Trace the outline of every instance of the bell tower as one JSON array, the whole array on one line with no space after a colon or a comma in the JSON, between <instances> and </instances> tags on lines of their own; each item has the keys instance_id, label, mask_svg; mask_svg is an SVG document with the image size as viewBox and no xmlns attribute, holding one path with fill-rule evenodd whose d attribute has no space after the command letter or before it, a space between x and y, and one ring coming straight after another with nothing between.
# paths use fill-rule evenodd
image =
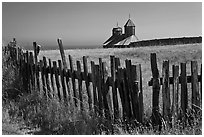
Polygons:
<instances>
[{"instance_id":1,"label":"bell tower","mask_svg":"<svg viewBox=\"0 0 204 137\"><path fill-rule=\"evenodd\" d=\"M127 36L135 35L135 25L130 18L130 14L129 13L129 18L125 25L124 24L125 34Z\"/></svg>"}]
</instances>

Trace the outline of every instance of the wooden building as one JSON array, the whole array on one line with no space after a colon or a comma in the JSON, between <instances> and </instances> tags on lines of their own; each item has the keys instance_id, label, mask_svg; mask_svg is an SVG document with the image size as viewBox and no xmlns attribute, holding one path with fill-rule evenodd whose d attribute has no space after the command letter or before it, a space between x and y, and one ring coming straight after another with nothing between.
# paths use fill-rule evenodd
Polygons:
<instances>
[{"instance_id":1,"label":"wooden building","mask_svg":"<svg viewBox=\"0 0 204 137\"><path fill-rule=\"evenodd\" d=\"M103 43L103 47L106 48L111 48L126 45L126 46L133 42L137 42L138 40L137 36L135 34L135 25L131 19L129 18L125 25L124 26L124 32L126 33L122 34L122 28L117 25L117 27L112 29L112 36L107 40Z\"/></svg>"}]
</instances>

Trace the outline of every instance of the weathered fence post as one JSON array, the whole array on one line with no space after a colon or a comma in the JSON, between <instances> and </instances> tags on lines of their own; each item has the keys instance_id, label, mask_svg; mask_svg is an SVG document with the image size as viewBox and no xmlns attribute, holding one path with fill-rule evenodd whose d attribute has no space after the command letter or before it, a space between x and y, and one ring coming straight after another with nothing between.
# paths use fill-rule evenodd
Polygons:
<instances>
[{"instance_id":1,"label":"weathered fence post","mask_svg":"<svg viewBox=\"0 0 204 137\"><path fill-rule=\"evenodd\" d=\"M188 97L187 84L186 69L186 63L181 63L181 74L180 78L181 82L181 107L183 119L185 119L187 111L188 103Z\"/></svg>"},{"instance_id":2,"label":"weathered fence post","mask_svg":"<svg viewBox=\"0 0 204 137\"><path fill-rule=\"evenodd\" d=\"M40 92L40 87L39 74L39 67L38 63L37 50L37 43L35 42L33 42L34 55L35 67L35 73L37 88L38 92Z\"/></svg>"},{"instance_id":3,"label":"weathered fence post","mask_svg":"<svg viewBox=\"0 0 204 137\"><path fill-rule=\"evenodd\" d=\"M200 73L201 77L200 84L200 96L201 102L200 100L201 106L202 109L202 65L201 63Z\"/></svg>"},{"instance_id":4,"label":"weathered fence post","mask_svg":"<svg viewBox=\"0 0 204 137\"><path fill-rule=\"evenodd\" d=\"M47 94L46 92L48 98L48 95L51 99L51 92L50 83L48 75L47 62L45 57L43 57L44 67L45 80L46 84Z\"/></svg>"},{"instance_id":5,"label":"weathered fence post","mask_svg":"<svg viewBox=\"0 0 204 137\"><path fill-rule=\"evenodd\" d=\"M199 90L198 75L198 66L196 61L191 61L191 76L192 80L191 78L192 95L192 108L195 112L196 114L200 109L200 99Z\"/></svg>"},{"instance_id":6,"label":"weathered fence post","mask_svg":"<svg viewBox=\"0 0 204 137\"><path fill-rule=\"evenodd\" d=\"M165 120L165 122L166 120L169 126L170 123L169 122L171 121L170 110L170 91L169 76L169 61L163 61L162 75L163 79L162 91L163 103L163 116Z\"/></svg>"},{"instance_id":7,"label":"weathered fence post","mask_svg":"<svg viewBox=\"0 0 204 137\"><path fill-rule=\"evenodd\" d=\"M93 102L94 108L95 113L98 113L98 100L96 88L97 86L96 79L96 75L95 64L92 60L91 62L91 66L92 78L93 92L93 98L94 104Z\"/></svg>"},{"instance_id":8,"label":"weathered fence post","mask_svg":"<svg viewBox=\"0 0 204 137\"><path fill-rule=\"evenodd\" d=\"M133 90L133 86L131 82L132 82L132 79L131 68L132 70L131 65L131 60L127 60L126 58L125 62L126 68L125 72L126 72L125 78L127 81L127 88L126 86L127 93L126 93L129 99L127 100L129 100L130 108L131 108L129 112L130 112L129 118L135 118L134 110L132 109L134 109L134 105L132 101L133 100L133 96L132 94Z\"/></svg>"},{"instance_id":9,"label":"weathered fence post","mask_svg":"<svg viewBox=\"0 0 204 137\"><path fill-rule=\"evenodd\" d=\"M159 126L159 130L161 130L162 123L161 120L159 110L159 95L160 89L159 76L159 72L157 66L156 53L151 53L151 67L153 79L153 84L152 89L153 89L152 108L152 120L154 127L154 128Z\"/></svg>"},{"instance_id":10,"label":"weathered fence post","mask_svg":"<svg viewBox=\"0 0 204 137\"><path fill-rule=\"evenodd\" d=\"M119 117L118 102L117 94L116 83L116 78L115 63L115 57L114 56L110 56L111 64L110 63L111 69L111 79L112 83L111 81L112 87L113 99L114 113L114 119L117 119Z\"/></svg>"},{"instance_id":11,"label":"weathered fence post","mask_svg":"<svg viewBox=\"0 0 204 137\"><path fill-rule=\"evenodd\" d=\"M47 94L45 82L45 72L43 60L40 60L40 65L41 77L43 89L42 87L43 91L44 98L45 96L47 100Z\"/></svg>"},{"instance_id":12,"label":"weathered fence post","mask_svg":"<svg viewBox=\"0 0 204 137\"><path fill-rule=\"evenodd\" d=\"M79 93L79 97L80 103L79 104L81 105L79 105L82 112L84 109L83 105L82 92L82 79L81 66L80 61L77 61L76 64L77 64L77 68L78 82L78 87L79 91L78 89Z\"/></svg>"},{"instance_id":13,"label":"weathered fence post","mask_svg":"<svg viewBox=\"0 0 204 137\"><path fill-rule=\"evenodd\" d=\"M73 88L74 102L75 106L77 106L76 92L76 88L75 79L74 72L73 63L71 55L69 55L70 68L71 74L72 84Z\"/></svg>"},{"instance_id":14,"label":"weathered fence post","mask_svg":"<svg viewBox=\"0 0 204 137\"><path fill-rule=\"evenodd\" d=\"M66 58L65 57L64 50L63 46L62 41L59 37L57 40L59 47L62 59L63 65L63 67L66 71L67 67Z\"/></svg>"},{"instance_id":15,"label":"weathered fence post","mask_svg":"<svg viewBox=\"0 0 204 137\"><path fill-rule=\"evenodd\" d=\"M142 82L142 73L141 64L137 65L139 66L135 66L137 67L137 72L136 70L137 76L138 79L139 77L139 109L140 113L139 118L140 121L138 122L143 123L144 115L144 110L143 97Z\"/></svg>"},{"instance_id":16,"label":"weathered fence post","mask_svg":"<svg viewBox=\"0 0 204 137\"><path fill-rule=\"evenodd\" d=\"M172 95L173 93L172 97L173 95L172 103L172 107L171 111L172 117L172 123L173 127L176 122L178 117L178 96L179 92L178 94L179 88L179 66L172 65L174 66L172 66L173 76L173 90Z\"/></svg>"},{"instance_id":17,"label":"weathered fence post","mask_svg":"<svg viewBox=\"0 0 204 137\"><path fill-rule=\"evenodd\" d=\"M59 75L59 69L57 67L57 62L55 61L53 61L53 71L55 75L55 81L57 89L57 94L60 101L61 101L61 97L60 88L59 78L58 73Z\"/></svg>"},{"instance_id":18,"label":"weathered fence post","mask_svg":"<svg viewBox=\"0 0 204 137\"><path fill-rule=\"evenodd\" d=\"M109 108L108 104L107 95L109 88L107 81L108 79L108 70L106 62L103 62L102 65L102 75L103 79L102 84L102 93L103 97L104 109L105 117L110 120L111 119L110 114Z\"/></svg>"},{"instance_id":19,"label":"weathered fence post","mask_svg":"<svg viewBox=\"0 0 204 137\"><path fill-rule=\"evenodd\" d=\"M131 78L132 76L131 80L132 90L131 95L132 99L131 97L132 106L134 117L137 121L140 121L139 118L140 113L139 108L139 85L138 87L139 83L139 82L137 78L136 67L136 65L131 65L131 72L130 74L132 75Z\"/></svg>"},{"instance_id":20,"label":"weathered fence post","mask_svg":"<svg viewBox=\"0 0 204 137\"><path fill-rule=\"evenodd\" d=\"M87 93L88 94L88 98L89 110L92 110L92 97L91 94L92 96L90 88L90 83L88 77L88 68L87 61L87 57L83 56L83 60L84 74L85 81Z\"/></svg>"},{"instance_id":21,"label":"weathered fence post","mask_svg":"<svg viewBox=\"0 0 204 137\"><path fill-rule=\"evenodd\" d=\"M59 74L60 76L62 89L63 93L64 103L67 104L67 95L65 83L64 77L65 79L64 68L63 70L61 60L58 60L59 70Z\"/></svg>"},{"instance_id":22,"label":"weathered fence post","mask_svg":"<svg viewBox=\"0 0 204 137\"><path fill-rule=\"evenodd\" d=\"M52 65L51 60L50 58L49 61L49 67L48 68L50 73L50 77L52 90L51 93L52 91L51 95L53 98L55 94L54 93L56 92L54 84L54 79L53 74L54 74Z\"/></svg>"}]
</instances>

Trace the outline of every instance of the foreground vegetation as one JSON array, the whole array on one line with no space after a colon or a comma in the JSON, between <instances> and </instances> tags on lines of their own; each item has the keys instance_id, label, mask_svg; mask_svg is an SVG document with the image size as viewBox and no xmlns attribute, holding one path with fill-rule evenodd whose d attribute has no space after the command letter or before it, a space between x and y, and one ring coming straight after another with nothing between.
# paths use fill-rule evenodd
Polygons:
<instances>
[{"instance_id":1,"label":"foreground vegetation","mask_svg":"<svg viewBox=\"0 0 204 137\"><path fill-rule=\"evenodd\" d=\"M151 113L151 97L149 94L151 90L147 87L146 83L149 79L151 75L149 65L149 52L156 52L158 56L159 67L164 59L169 59L172 64L176 62L183 61L188 63L191 60L196 60L201 62L201 45L193 45L193 47L186 46L184 50L184 46L172 47L167 48L159 47L155 47L150 49L146 47L145 48L127 49L111 49L112 51L100 49L95 51L101 52L101 54L90 54L91 49L89 53L82 51L83 53L77 56L77 52L65 51L71 53L75 59L80 59L84 55L90 55L88 59L96 61L100 56L105 60L109 58L109 55L114 55L119 56L122 60L123 63L126 58L133 60L133 64L141 63L143 68L144 84L144 102L146 110L145 123L143 124L139 124L134 121L127 123L122 122L119 120L114 122L106 120L105 118L97 116L90 112L81 112L71 106L59 103L57 99L46 100L38 94L39 91L31 91L32 94L26 94L26 91L23 91L21 87L21 79L16 68L12 63L7 56L3 55L2 62L3 65L2 70L2 93L3 105L2 112L3 134L119 134L117 135L141 134L202 134L202 116L192 116L194 117L190 124L188 122L184 127L182 122L175 124L173 128L167 127L163 128L162 131L154 131L151 125L152 125L150 117ZM49 57L48 53L43 52L40 54ZM52 54L52 56L57 56L57 54ZM4 132L5 130L9 130L8 132ZM10 126L10 129L6 128Z\"/></svg>"}]
</instances>

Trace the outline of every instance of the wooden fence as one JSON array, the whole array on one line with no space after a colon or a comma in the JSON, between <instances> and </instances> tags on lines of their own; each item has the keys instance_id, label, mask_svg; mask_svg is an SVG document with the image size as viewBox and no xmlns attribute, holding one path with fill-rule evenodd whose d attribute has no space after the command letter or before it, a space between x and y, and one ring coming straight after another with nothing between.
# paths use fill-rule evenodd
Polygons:
<instances>
[{"instance_id":1,"label":"wooden fence","mask_svg":"<svg viewBox=\"0 0 204 137\"><path fill-rule=\"evenodd\" d=\"M63 61L59 60L57 61L53 61L43 56L43 60L38 60L36 48L38 46L36 42L33 43L34 48L34 52L23 51L22 49L16 46L16 41L12 42L4 49L5 53L10 55L15 64L19 69L20 75L22 79L24 90L30 93L33 91L41 91L45 97L50 99L57 97L62 102L70 104L74 106L82 111L87 110L91 111L100 116L103 116L109 119L115 120L121 118L124 120L136 120L142 124L144 120L143 94L142 85L142 73L141 64L133 65L130 60L125 59L125 68L120 67L120 59L110 55L110 70L111 74L108 74L108 64L100 58L98 63L91 61L90 64L91 69L88 69L88 64L87 57L83 55L83 62L76 61L77 69L73 65L73 61L72 56L69 55L69 64L63 56L63 49L62 42L58 40ZM152 86L153 95L152 98L152 121L154 125L161 125L161 117L169 123L174 123L182 116L186 114L189 107L188 101L189 97L188 94L187 83L191 83L192 93L191 102L191 108L196 112L200 112L202 99L202 69L200 69L200 76L198 73L198 65L196 61L191 61L191 76L186 76L186 63L181 63L180 68L180 77L179 74L179 66L172 65L173 75L174 76L170 77L169 66L169 61L163 61L162 77L159 76L159 71L157 67L156 53L152 53L150 57L151 61L152 78L149 82L149 86ZM159 103L161 103L159 100L160 88L162 93L162 117L160 113ZM170 89L170 83L172 86L172 92ZM85 102L88 104L86 108ZM87 99L84 98L85 95Z\"/></svg>"},{"instance_id":2,"label":"wooden fence","mask_svg":"<svg viewBox=\"0 0 204 137\"><path fill-rule=\"evenodd\" d=\"M157 67L156 54L152 52L151 57L151 65L153 78L148 82L149 86L152 86L153 92L153 97L152 102L153 100L152 114L153 122L157 125L161 124L159 112L159 103L161 103L161 101L159 101L159 93L161 88L162 96L162 116L167 123L168 124L174 125L178 120L186 121L188 119L187 116L190 112L196 114L202 114L202 63L201 66L200 71L200 75L198 75L198 65L197 61L191 61L191 74L192 75L188 76L187 75L186 63L180 63L180 74L179 71L179 66L177 65L172 65L172 77L170 77L170 71L169 60L163 61L162 70L162 77L159 78L159 72ZM191 84L191 93L188 92L190 91L188 88ZM191 99L191 104L189 105L189 101L187 100ZM172 85L172 90L170 90L170 85ZM191 94L191 98L190 99L189 94Z\"/></svg>"},{"instance_id":3,"label":"wooden fence","mask_svg":"<svg viewBox=\"0 0 204 137\"><path fill-rule=\"evenodd\" d=\"M60 61L62 60L54 61L45 57L44 56L42 60L38 60L36 51L37 43L33 43L34 48L34 52L22 51L22 49L14 46L7 47L5 51L9 53L15 62L19 69L20 75L22 78L24 89L24 91L30 92L34 91L41 91L46 98L51 98L56 97L62 102L71 104L78 108L82 111L86 109L93 111L98 115L106 117L106 118L116 120L122 117L123 120L135 119L139 122L143 123L143 117L144 113L143 102L142 79L141 64L133 65L130 60L125 60L126 68L122 68L120 65L120 59L114 56L110 56L110 63L111 75L108 74L108 64L100 58L98 64L92 61L90 63L91 68L91 72L88 72L88 66L87 57L83 55L83 62L77 61L76 62L77 69L73 66L73 61L72 56L69 55L69 63L64 62ZM84 95L88 98L85 103ZM88 102L88 109L84 104ZM67 64L69 64L69 69L67 65Z\"/></svg>"}]
</instances>

